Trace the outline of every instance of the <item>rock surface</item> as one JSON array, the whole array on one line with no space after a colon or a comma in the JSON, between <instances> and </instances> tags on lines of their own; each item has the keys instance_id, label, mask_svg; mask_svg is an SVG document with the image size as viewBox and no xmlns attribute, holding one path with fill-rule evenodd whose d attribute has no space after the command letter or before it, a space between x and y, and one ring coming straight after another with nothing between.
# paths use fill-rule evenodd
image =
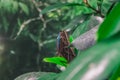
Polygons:
<instances>
[{"instance_id":1,"label":"rock surface","mask_svg":"<svg viewBox=\"0 0 120 80\"><path fill-rule=\"evenodd\" d=\"M96 33L99 28L100 24L102 23L103 19L99 17L95 17L94 21L92 21L92 24L91 22L89 26L93 26L93 28L79 36L74 40L73 41L71 44L71 46L73 46L79 50L81 51L85 50L90 47L94 45L96 42Z\"/></svg>"},{"instance_id":2,"label":"rock surface","mask_svg":"<svg viewBox=\"0 0 120 80\"><path fill-rule=\"evenodd\" d=\"M41 76L43 76L49 72L28 72L30 73L26 73L21 75L14 79L15 80L39 80L37 79Z\"/></svg>"}]
</instances>

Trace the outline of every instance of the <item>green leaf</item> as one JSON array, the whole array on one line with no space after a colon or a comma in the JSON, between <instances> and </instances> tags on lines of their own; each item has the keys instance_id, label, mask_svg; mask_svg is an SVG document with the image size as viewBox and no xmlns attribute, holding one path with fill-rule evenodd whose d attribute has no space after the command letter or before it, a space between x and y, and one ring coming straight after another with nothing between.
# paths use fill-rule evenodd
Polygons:
<instances>
[{"instance_id":1,"label":"green leaf","mask_svg":"<svg viewBox=\"0 0 120 80\"><path fill-rule=\"evenodd\" d=\"M62 29L65 30L72 30L77 26L81 24L81 22L82 22L87 19L88 19L88 17L92 14L83 14L76 16L73 20L72 18L72 22L71 20L70 23L64 28Z\"/></svg>"},{"instance_id":2,"label":"green leaf","mask_svg":"<svg viewBox=\"0 0 120 80\"><path fill-rule=\"evenodd\" d=\"M74 40L72 36L70 34L69 39L69 40L71 44L73 40Z\"/></svg>"},{"instance_id":3,"label":"green leaf","mask_svg":"<svg viewBox=\"0 0 120 80\"><path fill-rule=\"evenodd\" d=\"M118 2L111 12L109 14L105 19L103 23L101 25L97 33L97 40L99 41L110 37L117 33L119 30L120 32L120 13L119 15L120 11L120 3Z\"/></svg>"},{"instance_id":4,"label":"green leaf","mask_svg":"<svg viewBox=\"0 0 120 80\"><path fill-rule=\"evenodd\" d=\"M89 30L89 27L87 26L90 20L89 19L83 22L84 23L79 24L72 34L73 38L76 38L88 30Z\"/></svg>"},{"instance_id":5,"label":"green leaf","mask_svg":"<svg viewBox=\"0 0 120 80\"><path fill-rule=\"evenodd\" d=\"M120 65L120 59L119 61L120 55L120 35L119 38L114 38L116 37L107 40L105 41L100 42L93 47L85 51L75 58L73 62L67 67L66 71L63 72L57 80L102 80L106 79L106 76L109 76L111 73L116 67L116 66Z\"/></svg>"},{"instance_id":6,"label":"green leaf","mask_svg":"<svg viewBox=\"0 0 120 80\"><path fill-rule=\"evenodd\" d=\"M43 61L46 62L53 63L58 65L65 66L66 68L67 64L67 60L65 58L61 57L53 57L49 58L44 58Z\"/></svg>"},{"instance_id":7,"label":"green leaf","mask_svg":"<svg viewBox=\"0 0 120 80\"><path fill-rule=\"evenodd\" d=\"M120 72L120 66L119 64L113 74L109 80L117 80L118 76L119 78Z\"/></svg>"},{"instance_id":8,"label":"green leaf","mask_svg":"<svg viewBox=\"0 0 120 80\"><path fill-rule=\"evenodd\" d=\"M94 1L89 1L89 3L92 7L97 8L97 1L99 0L92 0Z\"/></svg>"},{"instance_id":9,"label":"green leaf","mask_svg":"<svg viewBox=\"0 0 120 80\"><path fill-rule=\"evenodd\" d=\"M49 6L42 10L43 11L39 14L44 14L50 12L51 11L58 10L56 9L61 8L67 6L84 6L82 4L76 3L59 3L51 6Z\"/></svg>"},{"instance_id":10,"label":"green leaf","mask_svg":"<svg viewBox=\"0 0 120 80\"><path fill-rule=\"evenodd\" d=\"M119 80L120 80L120 76L119 78L116 79Z\"/></svg>"},{"instance_id":11,"label":"green leaf","mask_svg":"<svg viewBox=\"0 0 120 80\"><path fill-rule=\"evenodd\" d=\"M23 12L27 15L29 14L29 9L26 4L19 2L19 5Z\"/></svg>"}]
</instances>

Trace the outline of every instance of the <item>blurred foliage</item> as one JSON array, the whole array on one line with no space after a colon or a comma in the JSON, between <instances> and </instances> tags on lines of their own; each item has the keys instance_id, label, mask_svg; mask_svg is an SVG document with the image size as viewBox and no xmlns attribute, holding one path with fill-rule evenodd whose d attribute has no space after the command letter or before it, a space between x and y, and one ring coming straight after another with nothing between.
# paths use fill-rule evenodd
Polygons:
<instances>
[{"instance_id":1,"label":"blurred foliage","mask_svg":"<svg viewBox=\"0 0 120 80\"><path fill-rule=\"evenodd\" d=\"M117 6L112 12L108 13L109 8L110 8L113 3L108 0L88 0L89 5L82 0L0 0L0 80L12 80L17 76L23 73L33 71L46 71L59 72L59 71L55 66L55 65L42 62L43 57L50 57L54 55L55 55L56 49L56 39L58 32L62 30L66 30L72 35L73 39L74 39L85 32L92 28L92 27L88 26L91 20L93 25L95 21L92 21L93 15L103 17L105 16L105 20L101 26L101 27L98 32L98 42L104 38L108 38L106 36L112 36L118 33L119 31L118 26L117 28L119 21L119 12L118 7L119 9L119 3ZM77 78L85 74L86 70L88 69L88 65L92 62L99 63L103 60L107 58L105 57L110 53L110 54L108 60L110 59L109 64L109 66L113 66L112 67L105 70L105 75L100 78L102 78L106 77L106 75L110 74L110 71L112 74L112 71L119 63L118 59L119 55L119 50L118 50L119 46L119 38L112 39L114 38L114 37L110 39L108 39L108 43L105 41L99 43L94 47L75 58L75 60L69 65L67 69L58 79L60 80L64 80L63 76L65 78L69 77L65 75L64 74L72 75L71 72L75 69L84 64L85 67L82 68L83 71L78 70L78 72L74 73L76 76L73 75L71 79L69 80L77 80ZM84 61L86 61L88 56L89 58L91 54L91 56L90 61L85 63ZM117 52L109 52L113 50L113 49L117 50ZM111 17L115 23L113 24L111 20L110 21ZM111 59L116 62L113 64L111 60ZM99 49L102 45L104 47L100 49ZM109 24L110 28L106 27L109 26L106 24ZM109 32L107 35L105 31ZM97 59L95 58L99 56L101 56ZM100 34L104 33L104 35L103 36ZM111 57L112 55L115 57ZM112 16L115 15L114 17ZM115 53L114 55L112 54ZM80 62L77 61L79 60Z\"/></svg>"}]
</instances>

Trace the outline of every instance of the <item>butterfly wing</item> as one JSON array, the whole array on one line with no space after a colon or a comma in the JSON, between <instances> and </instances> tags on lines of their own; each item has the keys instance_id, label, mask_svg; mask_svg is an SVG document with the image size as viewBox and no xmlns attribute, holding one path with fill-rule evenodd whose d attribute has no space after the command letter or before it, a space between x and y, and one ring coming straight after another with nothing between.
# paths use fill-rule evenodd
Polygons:
<instances>
[{"instance_id":1,"label":"butterfly wing","mask_svg":"<svg viewBox=\"0 0 120 80\"><path fill-rule=\"evenodd\" d=\"M67 45L68 47L70 43L68 37L68 36L66 31L61 31L58 36L57 41L57 55L63 57L67 59L69 63L72 59L73 60L74 57L76 56L73 50L73 48L68 48Z\"/></svg>"}]
</instances>

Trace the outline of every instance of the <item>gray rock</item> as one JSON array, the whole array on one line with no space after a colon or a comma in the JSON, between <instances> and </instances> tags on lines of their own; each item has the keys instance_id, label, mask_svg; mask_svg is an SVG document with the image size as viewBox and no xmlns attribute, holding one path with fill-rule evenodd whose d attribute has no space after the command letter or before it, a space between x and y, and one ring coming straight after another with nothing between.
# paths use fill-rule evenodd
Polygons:
<instances>
[{"instance_id":1,"label":"gray rock","mask_svg":"<svg viewBox=\"0 0 120 80\"><path fill-rule=\"evenodd\" d=\"M44 75L48 73L49 72L28 72L30 73L26 73L21 75L14 79L15 80L38 80L39 77Z\"/></svg>"},{"instance_id":2,"label":"gray rock","mask_svg":"<svg viewBox=\"0 0 120 80\"><path fill-rule=\"evenodd\" d=\"M71 44L71 46L74 46L76 48L81 51L84 50L90 47L96 43L96 33L101 23L102 23L103 19L99 17L95 17L95 19L94 22L91 23L89 26L91 26L92 23L93 28L88 31L84 33L78 37ZM96 20L96 21L95 21ZM94 24L93 23L94 23ZM95 24L96 23L96 24Z\"/></svg>"}]
</instances>

